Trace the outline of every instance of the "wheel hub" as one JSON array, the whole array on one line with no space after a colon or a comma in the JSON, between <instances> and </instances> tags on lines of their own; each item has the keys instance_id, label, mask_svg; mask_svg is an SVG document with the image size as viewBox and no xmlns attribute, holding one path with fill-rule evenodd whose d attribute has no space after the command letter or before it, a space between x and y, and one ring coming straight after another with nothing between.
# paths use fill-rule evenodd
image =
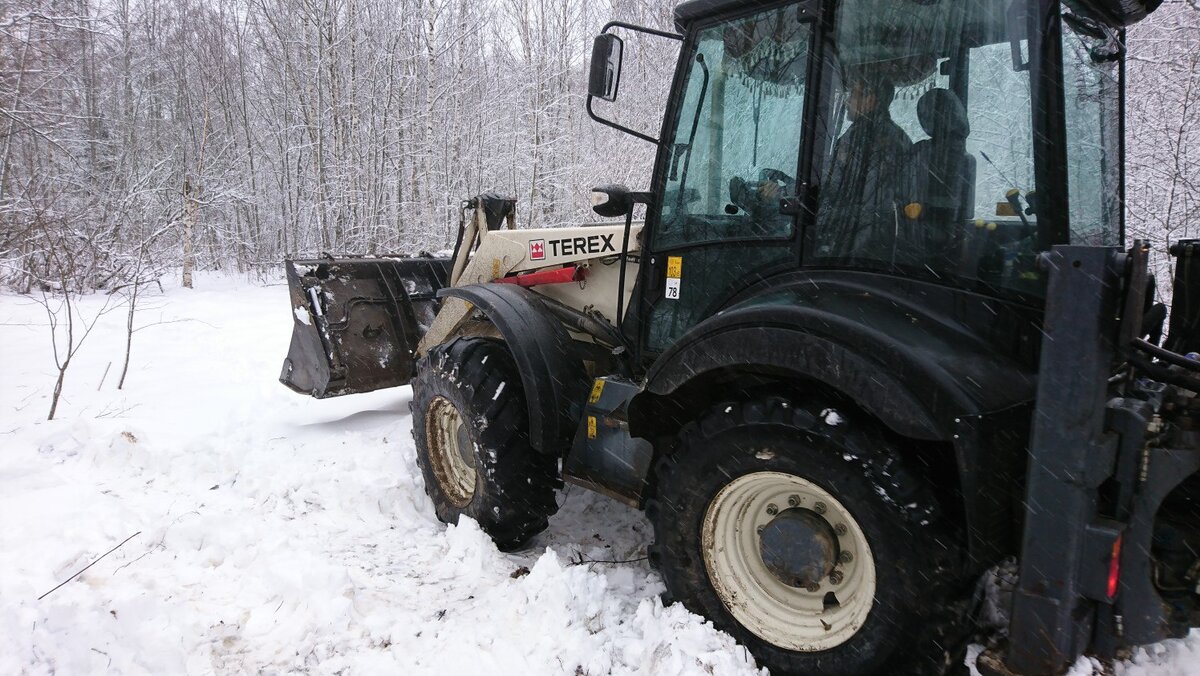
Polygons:
<instances>
[{"instance_id":1,"label":"wheel hub","mask_svg":"<svg viewBox=\"0 0 1200 676\"><path fill-rule=\"evenodd\" d=\"M455 432L457 450L464 464L469 468L474 469L476 465L473 442L471 442L466 425L459 416L457 423L457 428Z\"/></svg>"},{"instance_id":2,"label":"wheel hub","mask_svg":"<svg viewBox=\"0 0 1200 676\"><path fill-rule=\"evenodd\" d=\"M701 549L709 580L721 601L737 621L760 638L780 648L805 652L827 650L849 641L865 623L874 603L876 576L874 560L864 532L847 507L825 488L792 473L761 471L737 477L715 494L706 510L701 530Z\"/></svg>"},{"instance_id":3,"label":"wheel hub","mask_svg":"<svg viewBox=\"0 0 1200 676\"><path fill-rule=\"evenodd\" d=\"M470 439L466 423L455 405L443 397L435 397L427 409L425 422L432 469L446 497L457 507L465 507L473 497L477 476L474 446Z\"/></svg>"},{"instance_id":4,"label":"wheel hub","mask_svg":"<svg viewBox=\"0 0 1200 676\"><path fill-rule=\"evenodd\" d=\"M818 584L832 573L839 556L838 540L833 527L823 518L811 510L799 508L791 508L780 513L764 527L760 533L759 549L764 564L773 575L785 584L798 588L807 588Z\"/></svg>"}]
</instances>

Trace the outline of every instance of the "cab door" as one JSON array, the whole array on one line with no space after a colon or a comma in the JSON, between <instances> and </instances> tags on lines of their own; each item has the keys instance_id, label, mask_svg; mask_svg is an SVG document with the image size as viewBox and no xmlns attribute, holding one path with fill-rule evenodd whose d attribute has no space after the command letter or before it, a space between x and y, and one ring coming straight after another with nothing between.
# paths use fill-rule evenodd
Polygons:
<instances>
[{"instance_id":1,"label":"cab door","mask_svg":"<svg viewBox=\"0 0 1200 676\"><path fill-rule=\"evenodd\" d=\"M668 123L656 173L657 199L648 216L646 252L639 278L638 329L643 354L661 353L691 327L720 308L734 294L767 275L796 267L799 259L797 209L783 207L796 202L801 165L816 2L793 2L722 18L691 30L677 87L673 122Z\"/></svg>"}]
</instances>

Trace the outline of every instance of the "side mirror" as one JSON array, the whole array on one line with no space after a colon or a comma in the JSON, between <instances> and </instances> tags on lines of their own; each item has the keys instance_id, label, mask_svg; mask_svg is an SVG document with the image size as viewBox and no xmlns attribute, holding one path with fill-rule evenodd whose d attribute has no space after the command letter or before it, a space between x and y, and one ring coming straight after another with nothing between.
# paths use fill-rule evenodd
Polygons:
<instances>
[{"instance_id":1,"label":"side mirror","mask_svg":"<svg viewBox=\"0 0 1200 676\"><path fill-rule=\"evenodd\" d=\"M616 100L619 84L623 53L623 41L614 34L605 33L597 36L594 40L589 73L589 85L588 90L590 95L610 102Z\"/></svg>"},{"instance_id":2,"label":"side mirror","mask_svg":"<svg viewBox=\"0 0 1200 676\"><path fill-rule=\"evenodd\" d=\"M601 217L612 218L623 216L629 213L633 207L632 193L625 186L617 185L608 185L594 188L591 193L591 200L593 211Z\"/></svg>"}]
</instances>

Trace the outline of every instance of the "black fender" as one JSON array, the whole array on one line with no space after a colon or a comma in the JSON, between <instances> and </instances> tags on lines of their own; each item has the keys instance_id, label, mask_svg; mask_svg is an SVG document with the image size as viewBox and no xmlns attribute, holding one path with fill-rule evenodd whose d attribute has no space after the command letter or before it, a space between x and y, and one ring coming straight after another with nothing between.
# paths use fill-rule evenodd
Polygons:
<instances>
[{"instance_id":1,"label":"black fender","mask_svg":"<svg viewBox=\"0 0 1200 676\"><path fill-rule=\"evenodd\" d=\"M1023 462L1030 410L1036 393L1036 345L1040 345L1040 313L959 290L865 273L832 272L788 275L752 291L689 330L658 358L647 374L645 390L629 404L632 433L651 436L665 432L661 405L688 383L704 383L707 374L738 372L765 374L788 383L816 385L843 395L897 435L916 441L940 443L952 451L973 555L978 563L993 558L1011 542L1011 509L1007 496Z\"/></svg>"},{"instance_id":2,"label":"black fender","mask_svg":"<svg viewBox=\"0 0 1200 676\"><path fill-rule=\"evenodd\" d=\"M889 277L861 274L831 275L787 279L742 299L692 328L659 357L646 375L648 393L667 395L695 377L716 369L750 365L768 367L827 385L850 398L898 434L918 439L951 440L962 417L1002 410L1034 399L1036 352L1022 352L1022 345L1040 342L1036 322L992 300L955 291L912 284L902 289ZM972 314L963 307L977 306Z\"/></svg>"},{"instance_id":3,"label":"black fender","mask_svg":"<svg viewBox=\"0 0 1200 676\"><path fill-rule=\"evenodd\" d=\"M589 380L573 340L560 322L556 321L535 293L514 285L480 284L442 289L438 293L439 298L454 297L470 303L495 325L511 351L520 373L528 409L530 441L534 448L545 453L563 454L569 447L577 426L580 408L585 398Z\"/></svg>"},{"instance_id":4,"label":"black fender","mask_svg":"<svg viewBox=\"0 0 1200 676\"><path fill-rule=\"evenodd\" d=\"M753 317L745 317L746 325L732 324L719 330L715 327L700 339L679 344L660 359L648 375L646 391L666 397L698 376L733 365L743 368L761 368L824 384L845 395L892 430L904 436L928 440L940 440L948 438L948 430L936 420L905 384L880 367L878 363L835 342L806 331L799 326L755 326Z\"/></svg>"}]
</instances>

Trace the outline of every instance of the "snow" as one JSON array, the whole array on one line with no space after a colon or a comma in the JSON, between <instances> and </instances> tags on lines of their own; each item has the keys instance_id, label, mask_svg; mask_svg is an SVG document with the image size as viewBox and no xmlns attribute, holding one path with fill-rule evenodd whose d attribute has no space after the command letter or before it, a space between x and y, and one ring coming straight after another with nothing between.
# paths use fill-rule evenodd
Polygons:
<instances>
[{"instance_id":1,"label":"snow","mask_svg":"<svg viewBox=\"0 0 1200 676\"><path fill-rule=\"evenodd\" d=\"M833 426L839 426L844 424L845 420L841 414L836 410L831 408L829 409L824 409L820 414L826 425Z\"/></svg>"},{"instance_id":2,"label":"snow","mask_svg":"<svg viewBox=\"0 0 1200 676\"><path fill-rule=\"evenodd\" d=\"M650 529L639 512L577 488L560 497L565 504L550 528L521 552L502 555L471 520L448 528L437 521L423 490L410 432L407 388L321 401L295 394L277 382L293 323L283 282L260 286L228 278L198 275L195 290L173 289L145 301L134 338L132 363L124 392L115 388L124 348L123 311L104 316L69 368L57 421L45 422L54 374L44 311L29 297L0 294L0 516L0 674L95 673L159 674L269 671L442 674L759 673L749 655L728 636L678 605L664 608L657 597L663 585L643 559ZM136 532L130 541L40 602L37 598ZM85 315L102 305L100 296L81 301Z\"/></svg>"},{"instance_id":3,"label":"snow","mask_svg":"<svg viewBox=\"0 0 1200 676\"><path fill-rule=\"evenodd\" d=\"M0 607L0 674L94 673L151 674L254 672L465 674L762 674L744 648L680 605L661 605L662 582L643 559L651 530L639 512L577 488L560 495L563 507L548 529L521 552L500 554L473 521L447 527L436 520L416 468L406 388L320 401L295 394L277 382L293 322L283 281L260 285L229 277L198 274L196 290L172 288L144 299L125 390L115 389L124 349L124 312L104 315L69 369L57 421L44 421L55 374L44 310L29 297L0 294ZM1170 641L1141 650L1115 673L1131 676L1200 673L1200 633L1184 641ZM104 304L98 295L80 299L85 317ZM90 569L38 601L39 597L94 561ZM1101 673L1083 659L1071 674Z\"/></svg>"}]
</instances>

